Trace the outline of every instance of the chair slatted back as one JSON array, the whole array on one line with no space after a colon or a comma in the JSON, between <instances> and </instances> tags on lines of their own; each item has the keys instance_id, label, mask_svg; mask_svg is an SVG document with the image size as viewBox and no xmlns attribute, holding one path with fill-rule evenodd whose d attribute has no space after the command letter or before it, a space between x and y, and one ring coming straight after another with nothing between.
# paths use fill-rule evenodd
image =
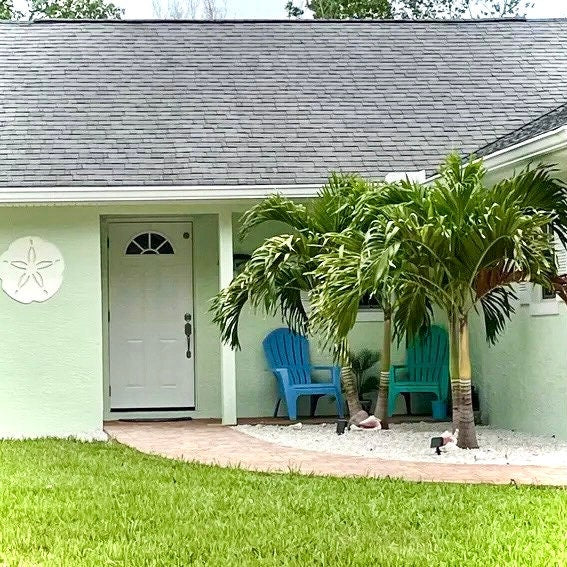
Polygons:
<instances>
[{"instance_id":1,"label":"chair slatted back","mask_svg":"<svg viewBox=\"0 0 567 567\"><path fill-rule=\"evenodd\" d=\"M446 330L440 326L434 325L430 329L427 335L421 337L417 337L408 348L406 362L410 381L421 382L433 382L438 383L442 381L448 367L449 353L448 336Z\"/></svg>"},{"instance_id":2,"label":"chair slatted back","mask_svg":"<svg viewBox=\"0 0 567 567\"><path fill-rule=\"evenodd\" d=\"M311 384L311 367L309 351L309 344L306 337L293 333L289 328L280 328L269 333L263 342L263 346L266 358L271 369L278 368L284 368L288 369L290 379L293 384Z\"/></svg>"}]
</instances>

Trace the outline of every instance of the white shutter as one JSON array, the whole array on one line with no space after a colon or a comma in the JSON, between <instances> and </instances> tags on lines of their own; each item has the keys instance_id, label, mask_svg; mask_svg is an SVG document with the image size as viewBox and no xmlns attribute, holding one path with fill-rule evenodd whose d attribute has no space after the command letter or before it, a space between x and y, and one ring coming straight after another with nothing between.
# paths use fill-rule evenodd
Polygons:
<instances>
[{"instance_id":1,"label":"white shutter","mask_svg":"<svg viewBox=\"0 0 567 567\"><path fill-rule=\"evenodd\" d=\"M528 305L531 303L532 295L532 284L528 282L524 282L516 284L516 291L520 305Z\"/></svg>"},{"instance_id":2,"label":"white shutter","mask_svg":"<svg viewBox=\"0 0 567 567\"><path fill-rule=\"evenodd\" d=\"M563 275L567 274L567 249L562 245L557 236L555 236L555 245L556 263L559 275Z\"/></svg>"}]
</instances>

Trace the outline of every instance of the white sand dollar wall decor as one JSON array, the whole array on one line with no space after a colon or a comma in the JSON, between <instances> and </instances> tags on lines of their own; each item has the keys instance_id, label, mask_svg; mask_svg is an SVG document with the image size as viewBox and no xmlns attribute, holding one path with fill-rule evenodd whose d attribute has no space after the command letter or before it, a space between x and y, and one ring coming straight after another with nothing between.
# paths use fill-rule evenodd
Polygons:
<instances>
[{"instance_id":1,"label":"white sand dollar wall decor","mask_svg":"<svg viewBox=\"0 0 567 567\"><path fill-rule=\"evenodd\" d=\"M3 291L12 298L21 303L42 302L52 297L59 289L63 281L64 261L61 253L55 245L36 236L28 236L18 239L11 243L7 251L0 256L0 276Z\"/></svg>"}]
</instances>

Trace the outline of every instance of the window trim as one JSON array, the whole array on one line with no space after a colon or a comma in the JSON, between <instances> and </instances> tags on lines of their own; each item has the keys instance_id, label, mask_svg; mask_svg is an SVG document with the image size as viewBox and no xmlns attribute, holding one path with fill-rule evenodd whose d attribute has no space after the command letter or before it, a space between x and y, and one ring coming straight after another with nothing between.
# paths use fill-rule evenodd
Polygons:
<instances>
[{"instance_id":1,"label":"window trim","mask_svg":"<svg viewBox=\"0 0 567 567\"><path fill-rule=\"evenodd\" d=\"M124 249L124 256L131 256L154 255L175 255L175 249L169 238L163 233L153 230L146 230L131 237ZM148 236L148 244L150 244L152 235L154 234L164 239L157 247L152 247L142 248L141 244L136 241L141 236ZM159 249L168 243L172 252L166 252L160 253ZM141 251L136 253L128 252L128 250L133 243Z\"/></svg>"},{"instance_id":2,"label":"window trim","mask_svg":"<svg viewBox=\"0 0 567 567\"><path fill-rule=\"evenodd\" d=\"M542 285L532 285L531 294L531 300L529 304L530 315L535 316L559 315L559 304L561 300L556 294L554 297L544 298L543 295Z\"/></svg>"}]
</instances>

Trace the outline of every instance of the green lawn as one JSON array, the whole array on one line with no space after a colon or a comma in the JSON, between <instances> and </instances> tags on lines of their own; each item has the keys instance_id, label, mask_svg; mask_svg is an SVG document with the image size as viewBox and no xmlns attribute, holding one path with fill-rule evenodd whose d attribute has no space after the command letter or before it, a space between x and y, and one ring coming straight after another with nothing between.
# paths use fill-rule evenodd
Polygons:
<instances>
[{"instance_id":1,"label":"green lawn","mask_svg":"<svg viewBox=\"0 0 567 567\"><path fill-rule=\"evenodd\" d=\"M117 444L44 440L21 442L0 442L0 565L23 567L35 565L65 566L118 565L132 567L151 565L236 567L252 565L290 566L435 566L481 567L506 566L567 566L567 490L556 489L421 484L398 481L359 479L334 479L285 475L258 474L182 463L140 454Z\"/></svg>"}]
</instances>

